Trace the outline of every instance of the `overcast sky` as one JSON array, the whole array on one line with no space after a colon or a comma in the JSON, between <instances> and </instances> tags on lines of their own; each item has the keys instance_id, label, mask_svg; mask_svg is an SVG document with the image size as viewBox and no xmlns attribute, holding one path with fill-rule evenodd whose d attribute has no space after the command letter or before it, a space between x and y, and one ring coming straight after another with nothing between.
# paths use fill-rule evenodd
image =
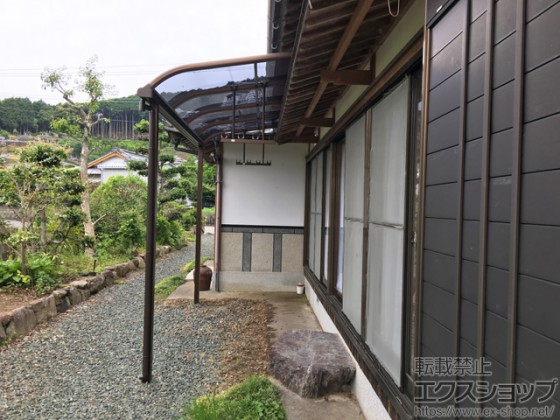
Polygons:
<instances>
[{"instance_id":1,"label":"overcast sky","mask_svg":"<svg viewBox=\"0 0 560 420\"><path fill-rule=\"evenodd\" d=\"M99 70L105 71L104 81L114 86L113 98L135 94L137 89L168 69L180 65L229 58L263 54L267 52L267 28L268 0L88 0L0 0L0 40L0 99L12 97L27 97L33 101L41 99L51 104L63 102L58 93L43 89L40 74L47 68L66 67L69 74L75 75L88 59L97 54Z\"/></svg>"}]
</instances>

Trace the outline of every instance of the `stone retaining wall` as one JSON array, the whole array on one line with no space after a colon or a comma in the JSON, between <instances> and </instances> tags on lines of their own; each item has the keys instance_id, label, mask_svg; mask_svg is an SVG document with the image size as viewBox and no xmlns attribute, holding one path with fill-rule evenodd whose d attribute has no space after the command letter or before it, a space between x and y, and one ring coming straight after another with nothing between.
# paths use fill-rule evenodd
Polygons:
<instances>
[{"instance_id":1,"label":"stone retaining wall","mask_svg":"<svg viewBox=\"0 0 560 420\"><path fill-rule=\"evenodd\" d=\"M108 267L101 273L93 277L83 277L73 281L67 285L54 291L49 295L28 303L24 306L4 315L0 315L0 342L6 339L25 336L40 324L50 320L59 313L65 312L71 307L79 304L106 287L113 285L115 280L124 277L130 272L137 269L143 269L145 265L144 256L139 256L127 262ZM162 246L156 250L156 258L172 251L170 246Z\"/></svg>"}]
</instances>

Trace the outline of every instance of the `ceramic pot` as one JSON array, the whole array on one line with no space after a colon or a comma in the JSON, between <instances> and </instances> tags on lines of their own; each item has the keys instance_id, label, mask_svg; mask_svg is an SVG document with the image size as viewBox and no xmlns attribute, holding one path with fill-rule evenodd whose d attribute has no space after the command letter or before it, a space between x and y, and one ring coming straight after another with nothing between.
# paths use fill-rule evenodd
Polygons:
<instances>
[{"instance_id":1,"label":"ceramic pot","mask_svg":"<svg viewBox=\"0 0 560 420\"><path fill-rule=\"evenodd\" d=\"M203 291L207 291L210 290L211 283L212 277L212 270L211 268L204 265L203 264L200 268L199 283L199 290Z\"/></svg>"}]
</instances>

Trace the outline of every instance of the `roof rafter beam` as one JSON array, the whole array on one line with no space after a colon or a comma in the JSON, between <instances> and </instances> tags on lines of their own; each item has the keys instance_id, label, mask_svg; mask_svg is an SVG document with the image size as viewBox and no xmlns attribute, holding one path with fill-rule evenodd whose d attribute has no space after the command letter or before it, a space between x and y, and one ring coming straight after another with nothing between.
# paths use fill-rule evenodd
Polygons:
<instances>
[{"instance_id":1,"label":"roof rafter beam","mask_svg":"<svg viewBox=\"0 0 560 420\"><path fill-rule=\"evenodd\" d=\"M326 83L331 83L337 85L369 85L373 80L373 72L370 70L337 70L333 71L327 70L322 70L320 76L321 82Z\"/></svg>"},{"instance_id":2,"label":"roof rafter beam","mask_svg":"<svg viewBox=\"0 0 560 420\"><path fill-rule=\"evenodd\" d=\"M326 70L332 71L336 70L343 58L353 39L367 15L370 8L375 0L359 0L355 10L333 54ZM327 87L328 83L321 81L304 115L304 118L310 118ZM296 137L299 137L303 131L305 125L300 123L296 131Z\"/></svg>"},{"instance_id":3,"label":"roof rafter beam","mask_svg":"<svg viewBox=\"0 0 560 420\"><path fill-rule=\"evenodd\" d=\"M335 122L334 118L306 118L302 120L302 122L305 126L312 127L331 127L333 126Z\"/></svg>"}]
</instances>

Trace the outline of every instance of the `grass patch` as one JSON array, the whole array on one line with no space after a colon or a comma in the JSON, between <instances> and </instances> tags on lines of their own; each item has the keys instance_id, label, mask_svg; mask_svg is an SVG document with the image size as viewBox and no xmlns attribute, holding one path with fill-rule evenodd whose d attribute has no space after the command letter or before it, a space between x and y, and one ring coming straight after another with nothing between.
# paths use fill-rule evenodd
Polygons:
<instances>
[{"instance_id":1,"label":"grass patch","mask_svg":"<svg viewBox=\"0 0 560 420\"><path fill-rule=\"evenodd\" d=\"M93 271L94 261L91 255L86 255L83 253L78 254L63 254L61 258L63 263L62 268L64 278L67 280L80 275L85 272ZM103 255L98 258L94 268L97 273L102 272L106 267L122 263L131 260L131 255L125 254L114 254L112 255Z\"/></svg>"},{"instance_id":2,"label":"grass patch","mask_svg":"<svg viewBox=\"0 0 560 420\"><path fill-rule=\"evenodd\" d=\"M279 420L287 418L281 402L279 389L267 378L260 376L250 376L242 382L221 394L211 394L203 396L193 401L189 406L185 407L183 419L192 420L231 420L244 419L249 420L264 419Z\"/></svg>"},{"instance_id":3,"label":"grass patch","mask_svg":"<svg viewBox=\"0 0 560 420\"><path fill-rule=\"evenodd\" d=\"M203 208L201 212L202 212L202 216L206 217L206 216L210 215L215 214L215 207L210 207L206 208Z\"/></svg>"},{"instance_id":4,"label":"grass patch","mask_svg":"<svg viewBox=\"0 0 560 420\"><path fill-rule=\"evenodd\" d=\"M194 269L195 267L195 260L193 259L185 264L182 268L181 270L188 273ZM201 259L201 265L202 265L206 262L214 259L214 257L212 256L202 256Z\"/></svg>"},{"instance_id":5,"label":"grass patch","mask_svg":"<svg viewBox=\"0 0 560 420\"><path fill-rule=\"evenodd\" d=\"M181 274L170 277L164 279L155 286L155 300L160 301L166 299L174 290L185 282L185 278L184 274Z\"/></svg>"}]
</instances>

